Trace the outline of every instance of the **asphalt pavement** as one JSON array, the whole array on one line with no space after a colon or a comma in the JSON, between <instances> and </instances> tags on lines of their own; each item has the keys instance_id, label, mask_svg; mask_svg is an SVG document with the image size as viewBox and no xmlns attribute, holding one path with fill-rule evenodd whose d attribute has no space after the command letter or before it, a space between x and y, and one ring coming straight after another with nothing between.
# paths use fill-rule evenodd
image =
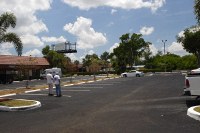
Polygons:
<instances>
[{"instance_id":1,"label":"asphalt pavement","mask_svg":"<svg viewBox=\"0 0 200 133\"><path fill-rule=\"evenodd\" d=\"M195 101L193 97L183 96L184 76L177 74L158 74L160 75L155 75L136 78L121 78L111 79L69 86L62 86L62 97L53 97L47 96L49 90L45 90L13 96L11 98L35 100L40 101L43 106L34 110L14 112L0 112L0 132L5 133L85 133L196 133L200 131L200 123L186 115L188 107L199 104L199 101Z\"/></svg>"}]
</instances>

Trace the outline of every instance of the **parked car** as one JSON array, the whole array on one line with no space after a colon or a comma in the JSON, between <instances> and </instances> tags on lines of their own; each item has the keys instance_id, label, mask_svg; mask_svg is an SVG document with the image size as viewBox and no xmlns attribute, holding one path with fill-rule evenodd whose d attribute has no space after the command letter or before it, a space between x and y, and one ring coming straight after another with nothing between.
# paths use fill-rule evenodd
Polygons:
<instances>
[{"instance_id":1,"label":"parked car","mask_svg":"<svg viewBox=\"0 0 200 133\"><path fill-rule=\"evenodd\" d=\"M200 68L195 69L191 70L191 74L200 74Z\"/></svg>"},{"instance_id":2,"label":"parked car","mask_svg":"<svg viewBox=\"0 0 200 133\"><path fill-rule=\"evenodd\" d=\"M139 77L144 76L144 73L136 70L131 70L130 72L126 72L121 74L121 77Z\"/></svg>"}]
</instances>

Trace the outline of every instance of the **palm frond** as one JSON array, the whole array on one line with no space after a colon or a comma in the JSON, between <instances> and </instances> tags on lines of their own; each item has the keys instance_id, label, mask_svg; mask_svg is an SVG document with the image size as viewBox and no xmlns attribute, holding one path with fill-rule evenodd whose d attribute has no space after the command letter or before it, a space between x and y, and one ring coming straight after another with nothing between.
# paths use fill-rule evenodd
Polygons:
<instances>
[{"instance_id":1,"label":"palm frond","mask_svg":"<svg viewBox=\"0 0 200 133\"><path fill-rule=\"evenodd\" d=\"M6 33L8 34L4 34L1 38L1 41L4 42L9 42L14 44L15 49L18 54L18 56L21 56L22 55L22 51L23 47L22 43L20 39L17 35L18 34L12 33Z\"/></svg>"}]
</instances>

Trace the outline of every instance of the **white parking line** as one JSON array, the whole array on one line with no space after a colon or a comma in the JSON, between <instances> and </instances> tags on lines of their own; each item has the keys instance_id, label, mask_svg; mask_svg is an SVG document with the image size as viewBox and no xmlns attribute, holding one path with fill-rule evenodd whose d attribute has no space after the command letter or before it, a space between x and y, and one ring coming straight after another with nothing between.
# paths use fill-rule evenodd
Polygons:
<instances>
[{"instance_id":1,"label":"white parking line","mask_svg":"<svg viewBox=\"0 0 200 133\"><path fill-rule=\"evenodd\" d=\"M84 86L88 85L89 86L93 86L98 85L96 86L100 85L102 86L106 85L104 86L110 85L114 85L112 84L105 84L101 83L103 84L84 84Z\"/></svg>"},{"instance_id":2,"label":"white parking line","mask_svg":"<svg viewBox=\"0 0 200 133\"><path fill-rule=\"evenodd\" d=\"M68 88L77 89L90 88L94 89L97 88L97 89L100 88L104 88L102 87L84 87L82 86L78 87L74 86L76 87L66 87Z\"/></svg>"},{"instance_id":3,"label":"white parking line","mask_svg":"<svg viewBox=\"0 0 200 133\"><path fill-rule=\"evenodd\" d=\"M26 95L35 96L36 95L41 96L39 95L44 96L48 96L48 94L18 94L21 95Z\"/></svg>"},{"instance_id":4,"label":"white parking line","mask_svg":"<svg viewBox=\"0 0 200 133\"><path fill-rule=\"evenodd\" d=\"M48 89L50 88L46 88L44 89ZM53 87L54 89L56 88L54 87Z\"/></svg>"},{"instance_id":5,"label":"white parking line","mask_svg":"<svg viewBox=\"0 0 200 133\"><path fill-rule=\"evenodd\" d=\"M48 94L19 94L22 95L35 96L48 96ZM67 97L72 97L69 95L61 95Z\"/></svg>"},{"instance_id":6,"label":"white parking line","mask_svg":"<svg viewBox=\"0 0 200 133\"><path fill-rule=\"evenodd\" d=\"M87 92L92 90L63 90L61 91L65 91L76 92L80 92L78 91L83 92Z\"/></svg>"},{"instance_id":7,"label":"white parking line","mask_svg":"<svg viewBox=\"0 0 200 133\"><path fill-rule=\"evenodd\" d=\"M68 86L73 86L75 84L67 84L69 85L64 85L65 87Z\"/></svg>"},{"instance_id":8,"label":"white parking line","mask_svg":"<svg viewBox=\"0 0 200 133\"><path fill-rule=\"evenodd\" d=\"M81 83L77 83L77 85L84 84L86 82L79 82Z\"/></svg>"},{"instance_id":9,"label":"white parking line","mask_svg":"<svg viewBox=\"0 0 200 133\"><path fill-rule=\"evenodd\" d=\"M25 93L35 92L40 91L42 90L40 89L35 90L25 91Z\"/></svg>"}]
</instances>

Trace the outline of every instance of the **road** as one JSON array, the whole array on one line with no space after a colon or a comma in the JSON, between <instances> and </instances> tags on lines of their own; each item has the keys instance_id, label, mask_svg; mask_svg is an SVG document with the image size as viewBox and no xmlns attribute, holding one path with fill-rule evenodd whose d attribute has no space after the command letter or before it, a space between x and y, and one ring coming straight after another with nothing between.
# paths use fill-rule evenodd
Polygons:
<instances>
[{"instance_id":1,"label":"road","mask_svg":"<svg viewBox=\"0 0 200 133\"><path fill-rule=\"evenodd\" d=\"M168 74L164 75L156 75L137 78L124 78L112 79L73 86L62 86L63 97L51 97L47 96L48 91L45 90L38 92L17 95L11 98L17 98L34 99L39 101L42 103L42 107L38 109L19 112L0 112L0 132L5 133L85 133L162 133L196 133L200 131L200 122L191 118L186 115L188 107L194 104L198 103L198 101L194 101L194 97L191 98L186 96L182 96L184 83L184 76L177 74Z\"/></svg>"}]
</instances>

